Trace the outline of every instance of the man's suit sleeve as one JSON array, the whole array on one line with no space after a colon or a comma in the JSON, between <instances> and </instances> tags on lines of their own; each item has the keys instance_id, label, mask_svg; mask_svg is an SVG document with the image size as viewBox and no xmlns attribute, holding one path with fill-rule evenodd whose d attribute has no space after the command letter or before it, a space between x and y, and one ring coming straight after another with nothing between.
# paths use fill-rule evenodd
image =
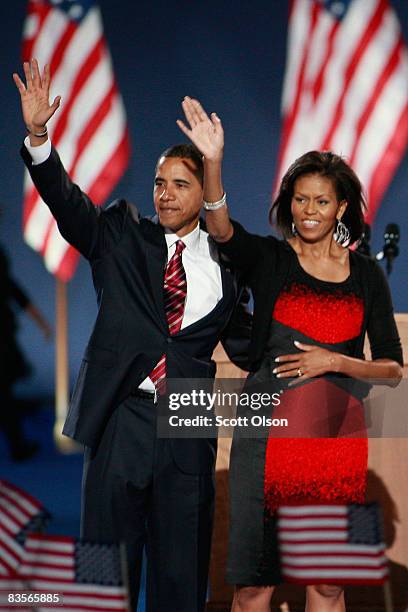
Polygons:
<instances>
[{"instance_id":1,"label":"man's suit sleeve","mask_svg":"<svg viewBox=\"0 0 408 612\"><path fill-rule=\"evenodd\" d=\"M21 154L36 188L57 222L61 235L84 256L88 259L96 258L102 255L104 251L120 240L128 211L126 203L122 201L106 210L94 205L90 199L68 176L56 150L52 148L49 158L41 164L33 165L31 157L24 145L21 150Z\"/></svg>"}]
</instances>

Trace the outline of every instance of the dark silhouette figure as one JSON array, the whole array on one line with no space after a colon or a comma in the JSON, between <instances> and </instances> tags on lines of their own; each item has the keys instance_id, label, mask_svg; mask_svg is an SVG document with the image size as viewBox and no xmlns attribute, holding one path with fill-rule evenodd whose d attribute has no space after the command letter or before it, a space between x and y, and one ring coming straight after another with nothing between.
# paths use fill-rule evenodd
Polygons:
<instances>
[{"instance_id":1,"label":"dark silhouette figure","mask_svg":"<svg viewBox=\"0 0 408 612\"><path fill-rule=\"evenodd\" d=\"M9 267L9 261L4 251L0 246L0 427L5 433L13 460L20 461L28 459L36 453L38 446L36 442L27 440L24 436L21 419L21 413L13 394L13 386L17 380L26 377L30 374L31 369L20 348L17 341L17 323L15 310L19 308L29 315L42 331L47 340L51 335L51 329L48 323L40 312L10 274Z\"/></svg>"}]
</instances>

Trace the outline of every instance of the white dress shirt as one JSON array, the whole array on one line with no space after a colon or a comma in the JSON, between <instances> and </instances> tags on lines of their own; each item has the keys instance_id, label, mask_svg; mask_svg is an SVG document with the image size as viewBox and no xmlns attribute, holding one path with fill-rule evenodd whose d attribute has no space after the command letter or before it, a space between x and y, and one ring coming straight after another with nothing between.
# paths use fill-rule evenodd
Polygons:
<instances>
[{"instance_id":1,"label":"white dress shirt","mask_svg":"<svg viewBox=\"0 0 408 612\"><path fill-rule=\"evenodd\" d=\"M198 223L194 230L181 238L169 230L165 229L165 236L168 252L167 263L173 255L176 249L176 242L181 239L186 246L182 253L182 260L186 275L187 283L187 293L184 314L181 327L183 329L201 319L213 310L222 298L222 281L217 249L210 239L208 234L200 228ZM32 158L34 166L47 160L51 152L51 143L49 139L43 144L35 147L30 145L29 137L26 137L24 143ZM154 385L148 376L140 385L139 388L146 391L154 391Z\"/></svg>"},{"instance_id":2,"label":"white dress shirt","mask_svg":"<svg viewBox=\"0 0 408 612\"><path fill-rule=\"evenodd\" d=\"M167 264L175 252L177 240L181 240L186 246L182 253L182 262L185 270L187 283L187 293L181 329L186 328L204 317L213 310L222 298L222 281L217 249L209 238L209 234L202 230L197 223L196 228L181 238L169 230L165 230L165 237L168 251ZM153 383L148 376L140 385L140 389L153 392L155 388Z\"/></svg>"}]
</instances>

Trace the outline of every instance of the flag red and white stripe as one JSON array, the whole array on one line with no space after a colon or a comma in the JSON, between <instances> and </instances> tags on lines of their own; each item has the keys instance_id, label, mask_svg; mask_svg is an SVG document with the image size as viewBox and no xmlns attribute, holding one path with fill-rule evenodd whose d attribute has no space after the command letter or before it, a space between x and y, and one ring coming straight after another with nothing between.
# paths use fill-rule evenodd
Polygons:
<instances>
[{"instance_id":1,"label":"flag red and white stripe","mask_svg":"<svg viewBox=\"0 0 408 612\"><path fill-rule=\"evenodd\" d=\"M366 506L326 505L305 505L281 506L278 510L278 538L280 555L281 571L284 581L305 584L327 583L332 584L383 584L388 575L388 568L384 542L382 540L377 507L371 504Z\"/></svg>"},{"instance_id":2,"label":"flag red and white stripe","mask_svg":"<svg viewBox=\"0 0 408 612\"><path fill-rule=\"evenodd\" d=\"M297 157L310 150L330 150L347 158L365 187L369 207L367 221L372 221L384 193L408 145L408 52L403 40L397 16L388 0L292 0L289 19L287 59L282 102L283 126L277 177L277 182Z\"/></svg>"},{"instance_id":3,"label":"flag red and white stripe","mask_svg":"<svg viewBox=\"0 0 408 612\"><path fill-rule=\"evenodd\" d=\"M70 537L34 534L27 537L25 560L19 571L20 577L25 580L31 591L44 592L55 592L62 595L64 612L78 612L85 610L100 612L128 612L128 590L122 575L123 564L119 547L113 544L105 545L94 543L82 542ZM55 610L62 609L55 606Z\"/></svg>"},{"instance_id":4,"label":"flag red and white stripe","mask_svg":"<svg viewBox=\"0 0 408 612\"><path fill-rule=\"evenodd\" d=\"M41 66L50 65L52 79L51 100L57 95L62 95L62 105L49 124L49 133L71 178L87 193L96 205L102 204L114 187L126 168L129 158L129 139L124 106L115 81L111 59L104 36L100 11L96 3L89 0L79 0L74 3L56 2L49 0L30 0L23 35L23 59L37 58ZM34 249L42 254L47 269L64 281L69 280L75 271L78 254L60 235L57 226L48 209L39 196L26 171L24 189L24 205L23 224L25 241Z\"/></svg>"}]
</instances>

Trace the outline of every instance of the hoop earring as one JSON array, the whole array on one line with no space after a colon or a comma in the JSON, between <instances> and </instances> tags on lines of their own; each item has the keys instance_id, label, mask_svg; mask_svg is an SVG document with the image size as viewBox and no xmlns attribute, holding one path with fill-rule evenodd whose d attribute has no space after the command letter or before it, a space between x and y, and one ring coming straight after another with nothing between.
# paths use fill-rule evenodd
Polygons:
<instances>
[{"instance_id":1,"label":"hoop earring","mask_svg":"<svg viewBox=\"0 0 408 612\"><path fill-rule=\"evenodd\" d=\"M292 220L291 228L292 234L293 236L297 236L298 234L298 232L294 222Z\"/></svg>"},{"instance_id":2,"label":"hoop earring","mask_svg":"<svg viewBox=\"0 0 408 612\"><path fill-rule=\"evenodd\" d=\"M341 220L337 220L337 224L333 236L334 240L341 246L344 248L348 246L350 242L351 235L349 230L345 224Z\"/></svg>"}]
</instances>

